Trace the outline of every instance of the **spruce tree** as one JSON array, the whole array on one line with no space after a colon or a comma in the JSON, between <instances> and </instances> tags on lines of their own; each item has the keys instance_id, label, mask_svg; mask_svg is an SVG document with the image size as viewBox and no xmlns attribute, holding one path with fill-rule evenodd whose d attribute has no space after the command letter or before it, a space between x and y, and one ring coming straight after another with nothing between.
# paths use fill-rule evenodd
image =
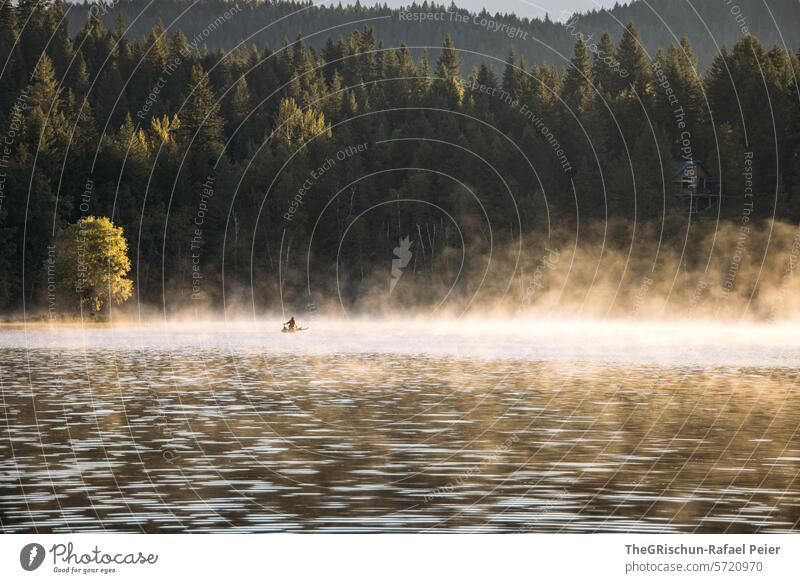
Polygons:
<instances>
[{"instance_id":1,"label":"spruce tree","mask_svg":"<svg viewBox=\"0 0 800 583\"><path fill-rule=\"evenodd\" d=\"M73 45L68 30L68 19L65 13L65 9L63 0L56 0L48 11L49 29L53 31L53 35L49 40L48 53L51 57L53 61L58 79L63 79L67 73L67 68L72 58L73 50Z\"/></svg>"},{"instance_id":2,"label":"spruce tree","mask_svg":"<svg viewBox=\"0 0 800 583\"><path fill-rule=\"evenodd\" d=\"M566 71L561 90L561 95L566 104L575 114L581 114L591 93L591 74L588 54L585 43L580 37L575 45L574 54Z\"/></svg>"},{"instance_id":3,"label":"spruce tree","mask_svg":"<svg viewBox=\"0 0 800 583\"><path fill-rule=\"evenodd\" d=\"M443 98L447 106L454 106L460 103L464 94L464 90L461 78L460 65L459 57L452 40L449 34L445 38L442 46L442 50L436 66L436 75L437 79L434 84L434 88L439 96Z\"/></svg>"},{"instance_id":4,"label":"spruce tree","mask_svg":"<svg viewBox=\"0 0 800 583\"><path fill-rule=\"evenodd\" d=\"M652 79L652 70L640 36L633 23L629 23L624 30L617 52L620 66L627 74L626 80L629 87L633 88L641 99L645 99L647 88Z\"/></svg>"},{"instance_id":5,"label":"spruce tree","mask_svg":"<svg viewBox=\"0 0 800 583\"><path fill-rule=\"evenodd\" d=\"M24 58L17 41L19 30L15 11L10 0L0 0L0 62L5 63L5 69L0 77L0 121L2 121L19 95L20 91L26 84Z\"/></svg>"},{"instance_id":6,"label":"spruce tree","mask_svg":"<svg viewBox=\"0 0 800 583\"><path fill-rule=\"evenodd\" d=\"M611 93L616 93L622 85L621 77L628 74L620 69L615 47L612 39L609 33L605 32L601 38L593 58L592 69L592 76L597 87L601 90Z\"/></svg>"},{"instance_id":7,"label":"spruce tree","mask_svg":"<svg viewBox=\"0 0 800 583\"><path fill-rule=\"evenodd\" d=\"M224 127L224 123L220 115L220 107L212 88L207 73L200 65L195 65L191 72L191 95L180 114L181 126L180 133L185 146L200 154L208 156L215 156L221 151Z\"/></svg>"},{"instance_id":8,"label":"spruce tree","mask_svg":"<svg viewBox=\"0 0 800 583\"><path fill-rule=\"evenodd\" d=\"M516 62L516 56L513 48L511 48L508 55L502 77L502 89L513 98L518 98L519 96L517 63Z\"/></svg>"}]
</instances>

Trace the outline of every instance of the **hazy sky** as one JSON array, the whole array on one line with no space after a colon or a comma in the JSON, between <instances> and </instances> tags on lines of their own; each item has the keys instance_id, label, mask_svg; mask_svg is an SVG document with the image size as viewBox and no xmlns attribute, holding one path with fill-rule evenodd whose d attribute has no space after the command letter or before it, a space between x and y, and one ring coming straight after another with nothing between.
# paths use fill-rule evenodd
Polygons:
<instances>
[{"instance_id":1,"label":"hazy sky","mask_svg":"<svg viewBox=\"0 0 800 583\"><path fill-rule=\"evenodd\" d=\"M552 20L564 20L567 15L573 12L589 10L593 8L610 7L618 0L455 0L457 6L477 11L485 7L492 13L499 12L512 12L520 16L537 17L544 17L545 13L549 13ZM389 6L396 7L411 4L413 0L385 0ZM360 0L363 5L372 5L375 0ZM436 0L437 4L449 5L450 0ZM420 4L423 0L417 0ZM620 0L622 4L627 3Z\"/></svg>"}]
</instances>

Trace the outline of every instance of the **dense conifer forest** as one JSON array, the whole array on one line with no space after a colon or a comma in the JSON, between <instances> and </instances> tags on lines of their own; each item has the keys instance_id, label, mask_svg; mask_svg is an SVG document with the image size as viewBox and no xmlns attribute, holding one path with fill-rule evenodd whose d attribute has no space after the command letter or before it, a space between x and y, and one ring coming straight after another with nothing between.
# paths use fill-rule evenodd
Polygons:
<instances>
[{"instance_id":1,"label":"dense conifer forest","mask_svg":"<svg viewBox=\"0 0 800 583\"><path fill-rule=\"evenodd\" d=\"M431 2L413 3L403 10L389 8L379 3L335 6L302 2L244 0L236 3L242 8L241 17L232 20L206 39L211 49L231 50L246 39L246 44L277 48L281 40L303 34L309 47L321 50L330 36L346 35L359 24L368 25L386 46L430 46L433 53L446 35L450 34L456 45L473 51L461 55L462 62L469 66L481 64L481 55L505 57L510 47L530 64L548 64L563 67L563 57L571 54L577 32L598 41L606 31L618 43L628 22L635 22L645 49L650 56L685 37L689 38L702 69L709 65L723 44L732 46L745 31L759 38L766 47L777 43L797 50L800 36L800 6L792 0L771 0L766 4L760 0L688 2L683 0L638 1L618 4L614 9L574 14L553 14L544 19L520 18L513 14L498 14L485 10L475 16L453 4ZM160 22L170 28L180 29L191 39L227 10L226 0L160 0L154 4L147 0L111 2L101 16L107 28L113 28L121 16L130 26L127 36L133 40L146 36ZM90 8L89 3L76 5L68 16L70 35L76 34L84 24ZM448 12L445 18L407 19L404 14L434 14Z\"/></svg>"},{"instance_id":2,"label":"dense conifer forest","mask_svg":"<svg viewBox=\"0 0 800 583\"><path fill-rule=\"evenodd\" d=\"M581 16L567 23L503 19L528 33L527 43L474 24L404 22L387 8L317 8L301 3L159 1L158 18L138 0L94 7L56 2L2 0L0 7L0 306L7 314L48 305L48 260L59 252L51 247L63 228L89 216L109 216L128 238L135 298L140 305L242 304L264 309L321 302L328 296L351 304L388 280L395 248L405 236L414 251L413 270L447 287L458 272L454 293L469 297L471 282L486 280L486 257L505 269L520 262L515 250L532 248L532 241L602 225L603 237L624 247L632 239L660 238L679 247L687 229L740 221L744 204L749 220L800 220L800 100L796 46L799 22L796 2L771 2L772 14L740 0L749 35L726 4L696 3L702 19L677 0L658 3L671 28L666 28L642 2ZM673 191L676 162L698 160L721 184L722 204L705 217L689 216ZM412 302L436 302L441 287L416 288ZM450 14L456 9L427 6L405 12ZM494 294L505 298L509 283L496 278Z\"/></svg>"}]
</instances>

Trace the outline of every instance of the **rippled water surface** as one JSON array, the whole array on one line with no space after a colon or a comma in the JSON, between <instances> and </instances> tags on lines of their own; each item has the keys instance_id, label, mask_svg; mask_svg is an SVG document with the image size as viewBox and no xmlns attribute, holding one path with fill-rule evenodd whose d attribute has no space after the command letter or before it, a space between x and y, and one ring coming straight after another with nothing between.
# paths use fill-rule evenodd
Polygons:
<instances>
[{"instance_id":1,"label":"rippled water surface","mask_svg":"<svg viewBox=\"0 0 800 583\"><path fill-rule=\"evenodd\" d=\"M498 331L480 325L432 329L423 325L319 323L303 334L281 335L272 326L211 324L133 328L0 328L0 518L5 532L58 532L106 529L124 531L415 531L526 532L544 531L739 532L797 530L800 517L800 398L797 388L800 340L791 334L678 328L543 326L533 331L521 326Z\"/></svg>"}]
</instances>

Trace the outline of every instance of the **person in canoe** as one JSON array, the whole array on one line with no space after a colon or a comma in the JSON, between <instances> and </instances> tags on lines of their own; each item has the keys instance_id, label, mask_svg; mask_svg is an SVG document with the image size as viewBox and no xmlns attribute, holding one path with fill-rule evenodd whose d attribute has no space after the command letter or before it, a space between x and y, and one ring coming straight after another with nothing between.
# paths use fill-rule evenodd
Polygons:
<instances>
[{"instance_id":1,"label":"person in canoe","mask_svg":"<svg viewBox=\"0 0 800 583\"><path fill-rule=\"evenodd\" d=\"M306 327L299 327L296 323L294 317L293 317L288 321L283 324L282 332L290 333L303 331L309 329Z\"/></svg>"}]
</instances>

